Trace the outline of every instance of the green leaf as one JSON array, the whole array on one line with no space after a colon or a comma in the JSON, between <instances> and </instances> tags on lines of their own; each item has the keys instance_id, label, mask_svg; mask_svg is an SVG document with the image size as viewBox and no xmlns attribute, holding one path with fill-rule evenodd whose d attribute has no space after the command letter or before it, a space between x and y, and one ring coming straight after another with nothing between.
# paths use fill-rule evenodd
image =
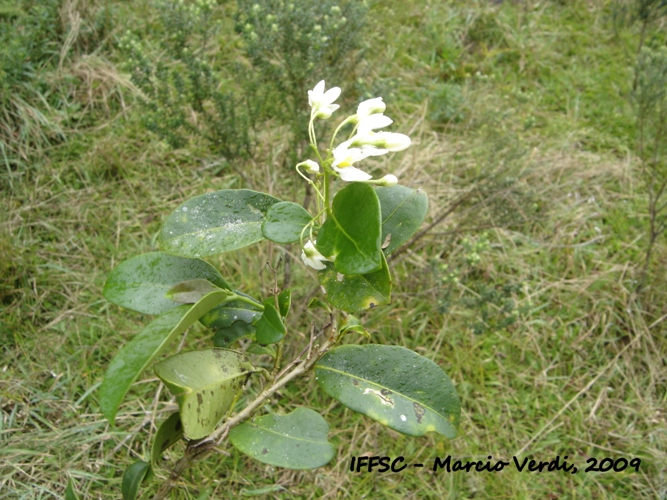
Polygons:
<instances>
[{"instance_id":1,"label":"green leaf","mask_svg":"<svg viewBox=\"0 0 667 500\"><path fill-rule=\"evenodd\" d=\"M252 343L246 350L247 353L262 355L268 355L275 358L276 354L275 350L270 346L264 346L254 343Z\"/></svg>"},{"instance_id":2,"label":"green leaf","mask_svg":"<svg viewBox=\"0 0 667 500\"><path fill-rule=\"evenodd\" d=\"M216 347L228 348L236 341L242 338L251 336L255 333L256 329L254 325L243 321L235 321L232 325L216 330L213 337L213 345Z\"/></svg>"},{"instance_id":3,"label":"green leaf","mask_svg":"<svg viewBox=\"0 0 667 500\"><path fill-rule=\"evenodd\" d=\"M291 304L291 290L283 290L278 296L279 311L281 316L285 319L288 315L290 310Z\"/></svg>"},{"instance_id":4,"label":"green leaf","mask_svg":"<svg viewBox=\"0 0 667 500\"><path fill-rule=\"evenodd\" d=\"M309 308L307 309L316 309L320 308L325 310L329 313L331 313L331 310L327 304L320 299L316 297L313 297L309 302L307 307Z\"/></svg>"},{"instance_id":5,"label":"green leaf","mask_svg":"<svg viewBox=\"0 0 667 500\"><path fill-rule=\"evenodd\" d=\"M347 334L353 332L361 334L370 339L371 337L368 331L367 331L356 317L350 314L345 320L344 324L341 326L340 331L341 335Z\"/></svg>"},{"instance_id":6,"label":"green leaf","mask_svg":"<svg viewBox=\"0 0 667 500\"><path fill-rule=\"evenodd\" d=\"M214 291L220 290L220 288L206 280L202 279L195 279L193 280L188 280L180 283L171 288L165 295L169 299L176 302L190 304L195 303L204 296ZM233 293L230 289L229 296Z\"/></svg>"},{"instance_id":7,"label":"green leaf","mask_svg":"<svg viewBox=\"0 0 667 500\"><path fill-rule=\"evenodd\" d=\"M144 461L137 461L128 467L125 471L123 475L121 490L123 500L134 500L137 498L138 490L142 482L147 475L150 469L150 464Z\"/></svg>"},{"instance_id":8,"label":"green leaf","mask_svg":"<svg viewBox=\"0 0 667 500\"><path fill-rule=\"evenodd\" d=\"M279 342L284 337L286 330L279 313L273 304L273 299L269 299L264 302L264 309L261 319L255 324L256 330L256 341L260 344L266 345Z\"/></svg>"},{"instance_id":9,"label":"green leaf","mask_svg":"<svg viewBox=\"0 0 667 500\"><path fill-rule=\"evenodd\" d=\"M381 217L380 204L374 189L367 184L354 182L348 185L339 191L334 198L332 205L332 210L327 219L318 233L316 247L324 256L334 261L335 270L344 274L366 274L380 269L382 264L381 239Z\"/></svg>"},{"instance_id":10,"label":"green leaf","mask_svg":"<svg viewBox=\"0 0 667 500\"><path fill-rule=\"evenodd\" d=\"M413 436L420 436L428 432L434 431L451 439L456 436L460 413L460 402L451 380L438 365L410 350L402 347L370 344L361 346L345 345L329 351L315 365L317 381L325 392L348 407L402 433Z\"/></svg>"},{"instance_id":11,"label":"green leaf","mask_svg":"<svg viewBox=\"0 0 667 500\"><path fill-rule=\"evenodd\" d=\"M392 187L377 187L376 192L380 202L382 217L382 241L389 239L389 244L383 251L387 256L410 239L420 227L428 211L428 196L420 189L415 190L404 186L397 185Z\"/></svg>"},{"instance_id":12,"label":"green leaf","mask_svg":"<svg viewBox=\"0 0 667 500\"><path fill-rule=\"evenodd\" d=\"M168 253L189 257L204 257L238 249L264 239L261 227L269 208L280 201L270 195L244 189L223 190L195 197L182 204L164 222L160 235L161 247Z\"/></svg>"},{"instance_id":13,"label":"green leaf","mask_svg":"<svg viewBox=\"0 0 667 500\"><path fill-rule=\"evenodd\" d=\"M288 244L300 241L302 230L312 219L309 213L300 205L290 202L279 202L270 207L266 215L266 219L262 226L262 232L265 238L280 244Z\"/></svg>"},{"instance_id":14,"label":"green leaf","mask_svg":"<svg viewBox=\"0 0 667 500\"><path fill-rule=\"evenodd\" d=\"M178 354L156 364L154 368L156 374L176 397L179 407L180 418L183 425L184 436L189 439L200 439L209 435L231 407L253 367L242 354L226 349L213 348L205 350L191 351Z\"/></svg>"},{"instance_id":15,"label":"green leaf","mask_svg":"<svg viewBox=\"0 0 667 500\"><path fill-rule=\"evenodd\" d=\"M313 469L327 464L335 455L335 449L327 440L329 426L322 416L312 410L300 407L288 415L268 414L236 426L230 432L229 436L233 445L241 452L264 463L292 469Z\"/></svg>"},{"instance_id":16,"label":"green leaf","mask_svg":"<svg viewBox=\"0 0 667 500\"><path fill-rule=\"evenodd\" d=\"M230 289L229 285L212 265L202 260L179 257L160 252L152 252L128 259L113 269L106 281L103 292L106 299L115 304L147 314L161 314L179 305L165 297L166 293L177 284L187 280L198 279L206 280L221 288Z\"/></svg>"},{"instance_id":17,"label":"green leaf","mask_svg":"<svg viewBox=\"0 0 667 500\"><path fill-rule=\"evenodd\" d=\"M183 429L178 412L174 412L160 425L154 438L151 449L151 465L153 469L156 469L163 453L173 445L180 441L183 437Z\"/></svg>"},{"instance_id":18,"label":"green leaf","mask_svg":"<svg viewBox=\"0 0 667 500\"><path fill-rule=\"evenodd\" d=\"M207 295L198 302L192 306L186 305L170 310L153 320L148 326L122 347L111 361L99 390L100 408L102 412L109 421L113 422L119 406L131 385L165 347L205 313L217 305L228 297L228 291L222 290Z\"/></svg>"},{"instance_id":19,"label":"green leaf","mask_svg":"<svg viewBox=\"0 0 667 500\"><path fill-rule=\"evenodd\" d=\"M383 304L388 304L391 299L391 279L386 261L382 255L382 265L381 269L372 273L361 275L345 275L337 272L331 264L327 264L326 268L318 273L320 283L326 291L326 299L336 308L349 312L355 312L365 310Z\"/></svg>"},{"instance_id":20,"label":"green leaf","mask_svg":"<svg viewBox=\"0 0 667 500\"><path fill-rule=\"evenodd\" d=\"M71 478L69 478L65 492L65 500L79 500L79 498L74 488Z\"/></svg>"}]
</instances>

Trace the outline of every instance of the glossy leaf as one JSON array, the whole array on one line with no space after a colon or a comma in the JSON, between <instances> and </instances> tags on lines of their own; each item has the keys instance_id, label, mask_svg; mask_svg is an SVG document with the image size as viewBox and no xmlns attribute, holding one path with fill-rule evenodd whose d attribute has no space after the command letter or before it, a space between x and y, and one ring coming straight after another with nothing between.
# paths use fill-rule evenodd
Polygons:
<instances>
[{"instance_id":1,"label":"glossy leaf","mask_svg":"<svg viewBox=\"0 0 667 500\"><path fill-rule=\"evenodd\" d=\"M428 212L428 198L425 192L420 189L414 189L403 186L398 185L391 187L377 187L376 192L380 202L382 217L382 241L388 241L388 245L382 250L388 255L405 243L414 235L421 225Z\"/></svg>"},{"instance_id":2,"label":"glossy leaf","mask_svg":"<svg viewBox=\"0 0 667 500\"><path fill-rule=\"evenodd\" d=\"M356 317L350 314L348 315L340 329L340 332L342 335L354 332L362 335L370 339L371 337L368 331L367 331Z\"/></svg>"},{"instance_id":3,"label":"glossy leaf","mask_svg":"<svg viewBox=\"0 0 667 500\"><path fill-rule=\"evenodd\" d=\"M150 464L144 461L137 461L128 467L124 472L122 481L121 490L123 500L135 500L137 497L139 488L142 482L146 477L150 469Z\"/></svg>"},{"instance_id":4,"label":"glossy leaf","mask_svg":"<svg viewBox=\"0 0 667 500\"><path fill-rule=\"evenodd\" d=\"M228 348L235 342L240 339L254 335L256 329L253 324L238 320L228 327L217 329L213 337L213 345L216 347Z\"/></svg>"},{"instance_id":5,"label":"glossy leaf","mask_svg":"<svg viewBox=\"0 0 667 500\"><path fill-rule=\"evenodd\" d=\"M404 347L372 345L345 345L331 350L320 359L315 366L317 381L325 392L348 407L404 434L418 436L434 431L449 438L456 437L460 413L460 402L451 380L437 364Z\"/></svg>"},{"instance_id":6,"label":"glossy leaf","mask_svg":"<svg viewBox=\"0 0 667 500\"><path fill-rule=\"evenodd\" d=\"M349 312L355 312L369 309L378 305L387 304L391 301L391 278L387 264L383 256L381 269L372 273L361 275L345 275L337 272L331 264L327 264L327 268L318 273L319 282L325 288L327 300L336 308Z\"/></svg>"},{"instance_id":7,"label":"glossy leaf","mask_svg":"<svg viewBox=\"0 0 667 500\"><path fill-rule=\"evenodd\" d=\"M185 258L171 255L161 252L151 252L128 259L113 269L106 281L103 292L106 299L115 304L147 314L161 314L180 305L164 296L168 291L177 284L187 280L198 279L206 280L223 289L230 289L229 285L212 265L202 260Z\"/></svg>"},{"instance_id":8,"label":"glossy leaf","mask_svg":"<svg viewBox=\"0 0 667 500\"><path fill-rule=\"evenodd\" d=\"M382 266L381 237L381 217L380 204L374 189L367 184L354 182L341 189L334 198L332 205L332 210L318 233L316 247L326 257L334 261L336 271L345 274L365 274L378 270Z\"/></svg>"},{"instance_id":9,"label":"glossy leaf","mask_svg":"<svg viewBox=\"0 0 667 500\"><path fill-rule=\"evenodd\" d=\"M207 295L194 305L184 305L166 312L152 321L148 326L122 347L111 361L99 390L100 409L104 415L110 422L114 421L117 410L130 386L164 348L204 314L228 297L228 291L222 290Z\"/></svg>"},{"instance_id":10,"label":"glossy leaf","mask_svg":"<svg viewBox=\"0 0 667 500\"><path fill-rule=\"evenodd\" d=\"M322 416L312 410L305 408L298 408L288 415L268 414L245 422L233 428L229 435L232 444L241 452L264 463L292 469L313 469L327 464L335 455L335 449L327 440L329 426Z\"/></svg>"},{"instance_id":11,"label":"glossy leaf","mask_svg":"<svg viewBox=\"0 0 667 500\"><path fill-rule=\"evenodd\" d=\"M300 205L290 202L280 202L271 206L267 212L266 219L262 226L262 232L265 238L280 244L288 244L300 241L302 230L312 219L309 213Z\"/></svg>"},{"instance_id":12,"label":"glossy leaf","mask_svg":"<svg viewBox=\"0 0 667 500\"><path fill-rule=\"evenodd\" d=\"M179 411L185 437L189 439L200 439L209 435L228 411L253 368L243 355L231 350L214 348L180 353L156 364L154 368L157 375L176 397L179 407Z\"/></svg>"},{"instance_id":13,"label":"glossy leaf","mask_svg":"<svg viewBox=\"0 0 667 500\"><path fill-rule=\"evenodd\" d=\"M285 319L288 315L290 310L291 304L291 290L283 290L278 296L279 311L281 316Z\"/></svg>"},{"instance_id":14,"label":"glossy leaf","mask_svg":"<svg viewBox=\"0 0 667 500\"><path fill-rule=\"evenodd\" d=\"M220 288L206 280L202 279L196 279L192 280L188 280L180 283L171 288L165 295L169 299L175 302L189 304L195 303L209 293L220 290ZM233 293L230 289L227 294L231 295Z\"/></svg>"},{"instance_id":15,"label":"glossy leaf","mask_svg":"<svg viewBox=\"0 0 667 500\"><path fill-rule=\"evenodd\" d=\"M264 345L270 344L278 342L284 337L286 330L279 313L273 304L273 299L269 299L264 302L264 310L262 316L255 325L256 329L255 337L257 342Z\"/></svg>"},{"instance_id":16,"label":"glossy leaf","mask_svg":"<svg viewBox=\"0 0 667 500\"><path fill-rule=\"evenodd\" d=\"M259 241L264 238L261 227L268 209L280 200L269 195L245 189L217 191L192 198L181 205L165 220L160 235L161 247L168 253L189 257L204 257L238 249Z\"/></svg>"},{"instance_id":17,"label":"glossy leaf","mask_svg":"<svg viewBox=\"0 0 667 500\"><path fill-rule=\"evenodd\" d=\"M153 440L151 451L151 466L156 469L163 453L169 448L178 442L183 438L183 429L178 412L174 412L164 421L160 425Z\"/></svg>"}]
</instances>

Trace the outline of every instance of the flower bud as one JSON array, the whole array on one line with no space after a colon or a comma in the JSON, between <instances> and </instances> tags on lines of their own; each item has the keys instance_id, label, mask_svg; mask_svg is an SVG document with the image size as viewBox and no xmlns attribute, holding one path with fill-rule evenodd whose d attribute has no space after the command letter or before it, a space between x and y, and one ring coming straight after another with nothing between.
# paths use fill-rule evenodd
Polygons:
<instances>
[{"instance_id":1,"label":"flower bud","mask_svg":"<svg viewBox=\"0 0 667 500\"><path fill-rule=\"evenodd\" d=\"M386 105L383 101L382 97L379 97L370 99L364 101L359 104L357 110L357 114L358 120L362 120L365 118L374 114L382 114L386 109Z\"/></svg>"},{"instance_id":2,"label":"flower bud","mask_svg":"<svg viewBox=\"0 0 667 500\"><path fill-rule=\"evenodd\" d=\"M312 160L308 159L298 164L297 167L299 167L303 166L305 171L310 174L318 174L320 170L318 163Z\"/></svg>"},{"instance_id":3,"label":"flower bud","mask_svg":"<svg viewBox=\"0 0 667 500\"><path fill-rule=\"evenodd\" d=\"M382 178L377 181L376 185L381 186L388 187L392 187L398 184L398 180L396 176L392 174L387 174Z\"/></svg>"}]
</instances>

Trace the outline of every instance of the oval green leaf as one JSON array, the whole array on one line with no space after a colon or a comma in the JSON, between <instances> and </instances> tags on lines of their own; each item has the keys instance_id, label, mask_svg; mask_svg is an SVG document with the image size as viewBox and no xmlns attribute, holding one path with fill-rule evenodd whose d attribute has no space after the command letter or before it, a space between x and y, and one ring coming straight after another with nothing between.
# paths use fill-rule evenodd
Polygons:
<instances>
[{"instance_id":1,"label":"oval green leaf","mask_svg":"<svg viewBox=\"0 0 667 500\"><path fill-rule=\"evenodd\" d=\"M183 429L178 412L174 412L160 425L153 440L151 451L151 467L156 470L159 461L165 451L183 438Z\"/></svg>"},{"instance_id":2,"label":"oval green leaf","mask_svg":"<svg viewBox=\"0 0 667 500\"><path fill-rule=\"evenodd\" d=\"M241 452L264 463L292 469L312 469L320 467L328 463L335 456L335 449L327 440L329 426L322 416L312 410L305 408L298 408L288 415L269 414L238 425L231 430L229 436L233 445Z\"/></svg>"},{"instance_id":3,"label":"oval green leaf","mask_svg":"<svg viewBox=\"0 0 667 500\"><path fill-rule=\"evenodd\" d=\"M214 348L180 353L156 364L154 368L157 375L176 397L179 407L179 411L185 437L189 439L200 439L209 435L228 411L253 368L246 358L239 353L230 350Z\"/></svg>"},{"instance_id":4,"label":"oval green leaf","mask_svg":"<svg viewBox=\"0 0 667 500\"><path fill-rule=\"evenodd\" d=\"M101 412L110 422L114 421L117 410L131 385L165 347L203 315L228 297L227 290L221 290L207 295L194 305L184 305L168 311L155 319L143 330L122 347L111 361L99 390L99 401Z\"/></svg>"},{"instance_id":5,"label":"oval green leaf","mask_svg":"<svg viewBox=\"0 0 667 500\"><path fill-rule=\"evenodd\" d=\"M265 238L280 244L288 244L300 241L302 230L312 219L309 213L300 205L290 202L280 202L271 206L267 212L266 219L262 225L262 232Z\"/></svg>"},{"instance_id":6,"label":"oval green leaf","mask_svg":"<svg viewBox=\"0 0 667 500\"><path fill-rule=\"evenodd\" d=\"M428 212L428 198L425 192L420 189L414 189L403 186L397 185L392 187L377 187L376 192L380 202L382 218L382 241L386 242L389 237L388 245L383 249L384 254L388 255L405 243L414 235L421 225Z\"/></svg>"},{"instance_id":7,"label":"oval green leaf","mask_svg":"<svg viewBox=\"0 0 667 500\"><path fill-rule=\"evenodd\" d=\"M269 207L281 201L269 195L245 189L223 190L195 197L182 204L165 220L160 235L161 246L166 252L187 257L204 257L238 249L264 239L261 228Z\"/></svg>"},{"instance_id":8,"label":"oval green leaf","mask_svg":"<svg viewBox=\"0 0 667 500\"><path fill-rule=\"evenodd\" d=\"M254 325L243 321L235 321L231 326L218 329L214 334L213 339L213 345L216 347L228 348L235 342L240 339L252 336L256 330Z\"/></svg>"},{"instance_id":9,"label":"oval green leaf","mask_svg":"<svg viewBox=\"0 0 667 500\"><path fill-rule=\"evenodd\" d=\"M345 345L334 349L323 356L315 366L317 381L325 392L351 409L367 416L390 428L411 436L418 436L434 431L451 439L456 436L460 413L460 401L451 380L438 365L410 350L402 347L369 344L361 346Z\"/></svg>"},{"instance_id":10,"label":"oval green leaf","mask_svg":"<svg viewBox=\"0 0 667 500\"><path fill-rule=\"evenodd\" d=\"M137 497L139 488L142 482L146 477L150 469L150 464L144 461L137 461L128 467L124 472L122 481L121 490L123 500L135 500Z\"/></svg>"},{"instance_id":11,"label":"oval green leaf","mask_svg":"<svg viewBox=\"0 0 667 500\"><path fill-rule=\"evenodd\" d=\"M391 278L386 261L382 255L382 265L381 269L372 273L361 275L345 275L337 272L332 264L327 264L326 268L318 273L319 282L325 288L327 300L336 308L349 312L355 312L369 309L378 305L387 304L391 301Z\"/></svg>"},{"instance_id":12,"label":"oval green leaf","mask_svg":"<svg viewBox=\"0 0 667 500\"><path fill-rule=\"evenodd\" d=\"M106 299L117 305L147 314L161 314L180 305L164 296L168 291L177 284L188 280L199 279L207 280L219 288L230 289L229 285L212 265L202 260L179 257L160 252L151 252L134 257L123 262L112 270L105 284L103 292Z\"/></svg>"},{"instance_id":13,"label":"oval green leaf","mask_svg":"<svg viewBox=\"0 0 667 500\"><path fill-rule=\"evenodd\" d=\"M374 189L367 184L354 182L348 185L339 191L334 198L331 211L318 233L316 247L323 255L333 261L336 271L345 274L366 274L380 269L382 264L381 239L381 213L379 201Z\"/></svg>"},{"instance_id":14,"label":"oval green leaf","mask_svg":"<svg viewBox=\"0 0 667 500\"><path fill-rule=\"evenodd\" d=\"M269 299L264 302L264 310L262 316L255 325L256 331L255 338L258 343L265 345L279 342L284 337L286 330L279 313L273 304L273 299Z\"/></svg>"}]
</instances>

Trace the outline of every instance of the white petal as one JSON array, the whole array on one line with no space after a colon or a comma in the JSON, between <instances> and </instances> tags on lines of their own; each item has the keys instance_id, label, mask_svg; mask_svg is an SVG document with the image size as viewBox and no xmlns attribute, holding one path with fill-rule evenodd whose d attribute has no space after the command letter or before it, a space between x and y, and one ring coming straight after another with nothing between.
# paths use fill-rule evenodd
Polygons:
<instances>
[{"instance_id":1,"label":"white petal","mask_svg":"<svg viewBox=\"0 0 667 500\"><path fill-rule=\"evenodd\" d=\"M371 180L372 176L366 173L361 170L351 166L347 166L349 167L341 168L333 167L339 174L342 180L347 182L364 181Z\"/></svg>"},{"instance_id":2,"label":"white petal","mask_svg":"<svg viewBox=\"0 0 667 500\"><path fill-rule=\"evenodd\" d=\"M341 93L341 89L338 87L333 87L324 93L323 98L322 100L328 104L332 103L339 97Z\"/></svg>"},{"instance_id":3,"label":"white petal","mask_svg":"<svg viewBox=\"0 0 667 500\"><path fill-rule=\"evenodd\" d=\"M317 270L321 270L326 268L326 265L322 262L318 260L312 259L306 256L306 255L302 250L302 254L301 256L303 263Z\"/></svg>"},{"instance_id":4,"label":"white petal","mask_svg":"<svg viewBox=\"0 0 667 500\"><path fill-rule=\"evenodd\" d=\"M383 128L393 123L392 119L382 114L374 114L360 120L358 126L358 131L360 135L362 135L379 128Z\"/></svg>"}]
</instances>

